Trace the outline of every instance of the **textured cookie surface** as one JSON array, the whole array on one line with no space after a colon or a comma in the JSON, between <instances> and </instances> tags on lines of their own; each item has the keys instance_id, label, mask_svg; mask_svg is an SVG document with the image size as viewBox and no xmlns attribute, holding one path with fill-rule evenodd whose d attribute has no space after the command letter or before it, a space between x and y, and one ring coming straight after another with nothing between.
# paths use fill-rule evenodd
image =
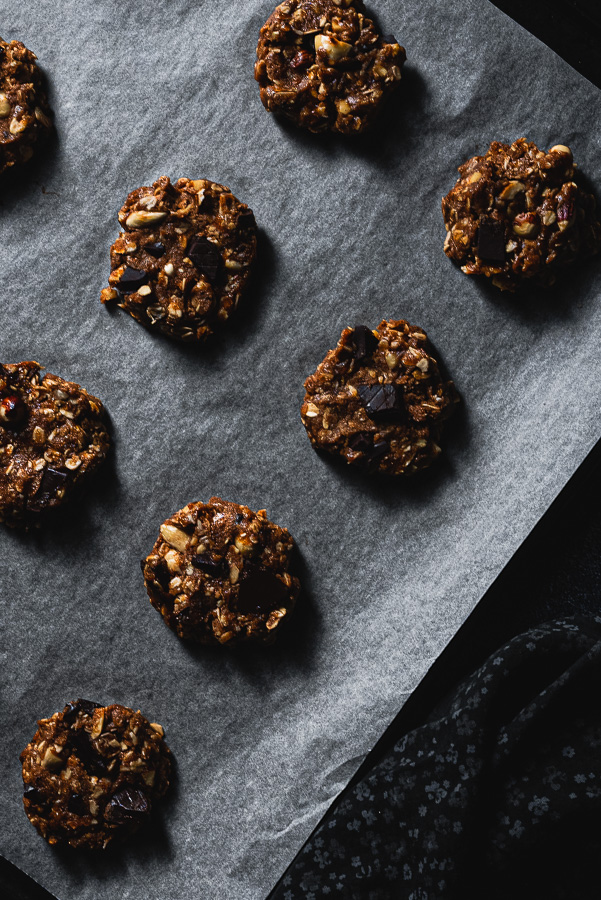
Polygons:
<instances>
[{"instance_id":1,"label":"textured cookie surface","mask_svg":"<svg viewBox=\"0 0 601 900\"><path fill-rule=\"evenodd\" d=\"M25 162L31 158L36 144L49 133L52 127L50 112L41 74L36 62L37 57L20 42L15 40L7 42L0 38L0 174L16 164Z\"/></svg>"},{"instance_id":2,"label":"textured cookie surface","mask_svg":"<svg viewBox=\"0 0 601 900\"><path fill-rule=\"evenodd\" d=\"M459 167L460 178L441 203L447 234L444 247L447 256L459 264L465 274L485 274L499 289L513 291L524 281L548 286L553 283L560 269L578 259L597 254L601 248L601 230L594 197L582 184L569 147L557 145L545 153L522 137L510 145L493 142L484 156L475 156Z\"/></svg>"},{"instance_id":3,"label":"textured cookie surface","mask_svg":"<svg viewBox=\"0 0 601 900\"><path fill-rule=\"evenodd\" d=\"M235 644L247 641L270 642L292 613L299 591L299 580L288 572L293 542L288 530L268 521L264 509L255 513L247 507L212 497L208 503L193 502L165 521L151 553L142 563L145 583L151 602L179 637L204 643Z\"/></svg>"},{"instance_id":4,"label":"textured cookie surface","mask_svg":"<svg viewBox=\"0 0 601 900\"><path fill-rule=\"evenodd\" d=\"M203 341L232 314L246 289L256 251L256 226L253 212L225 187L210 181L182 178L173 184L163 175L152 186L139 188L130 193L118 216L123 230L110 249L111 271L109 286L100 293L103 302L115 302L143 325L182 341Z\"/></svg>"},{"instance_id":5,"label":"textured cookie surface","mask_svg":"<svg viewBox=\"0 0 601 900\"><path fill-rule=\"evenodd\" d=\"M24 790L24 807L29 820L49 843L96 849L104 848L114 839L121 839L132 833L148 820L154 802L166 793L171 771L171 754L164 740L162 726L149 721L139 712L117 704L103 707L93 702L80 699L67 704L64 710L38 722L38 730L21 755Z\"/></svg>"},{"instance_id":6,"label":"textured cookie surface","mask_svg":"<svg viewBox=\"0 0 601 900\"><path fill-rule=\"evenodd\" d=\"M48 373L44 375L38 363L29 361L16 364L0 365L0 520L10 525L19 524L44 511L58 506L68 499L74 488L101 464L107 453L110 441L103 419L104 411L102 403L78 385Z\"/></svg>"},{"instance_id":7,"label":"textured cookie surface","mask_svg":"<svg viewBox=\"0 0 601 900\"><path fill-rule=\"evenodd\" d=\"M345 134L355 134L363 131L372 123L385 98L399 83L406 52L394 38L381 36L359 0L287 0L276 8L260 32L254 78L259 82L261 99L267 110L283 115L298 125L314 132L329 130Z\"/></svg>"},{"instance_id":8,"label":"textured cookie surface","mask_svg":"<svg viewBox=\"0 0 601 900\"><path fill-rule=\"evenodd\" d=\"M306 379L301 418L314 447L342 457L346 462L372 471L395 475L412 474L430 465L440 452L438 442L444 420L449 416L459 399L453 383L442 379L424 331L400 320L381 322L377 329L372 330L363 325L344 329L337 347L329 352L314 374Z\"/></svg>"}]
</instances>

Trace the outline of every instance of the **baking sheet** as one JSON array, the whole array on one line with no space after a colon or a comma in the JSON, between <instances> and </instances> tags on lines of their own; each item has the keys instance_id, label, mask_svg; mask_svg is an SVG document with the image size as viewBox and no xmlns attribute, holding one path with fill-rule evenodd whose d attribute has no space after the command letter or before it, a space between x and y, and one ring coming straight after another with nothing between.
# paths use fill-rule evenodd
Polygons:
<instances>
[{"instance_id":1,"label":"baking sheet","mask_svg":"<svg viewBox=\"0 0 601 900\"><path fill-rule=\"evenodd\" d=\"M87 502L39 534L0 533L3 620L0 839L3 853L63 900L197 896L243 900L265 895L417 683L598 438L601 397L601 271L599 263L567 279L556 292L516 301L462 275L444 256L440 198L454 183L456 166L494 140L526 136L543 147L568 142L584 172L601 184L600 93L553 54L485 1L381 0L376 7L383 29L396 35L409 54L401 95L374 136L353 142L304 134L279 123L262 109L252 71L258 30L272 9L270 2L158 0L151 6L87 0L0 2L3 36L21 39L36 52L49 78L58 136L46 159L5 189L0 210L3 285L0 360L36 359L54 373L79 382L104 400L112 420L117 450ZM201 353L147 332L124 314L110 314L97 300L108 275L108 249L117 232L116 214L128 191L161 175L211 178L226 184L254 209L261 231L261 265L253 298L225 338ZM293 632L272 650L237 654L190 649L167 630L146 599L137 561L150 550L163 519L187 502L215 494L267 510L272 519L291 528L302 556L304 592ZM377 324L382 317L404 317L426 329L463 397L462 409L446 433L444 460L435 470L409 483L385 486L319 458L311 448L299 418L303 382L349 323ZM77 696L132 705L163 725L179 766L176 785L153 836L96 857L52 850L38 837L22 812L19 753L35 731L35 721Z\"/></svg>"}]
</instances>

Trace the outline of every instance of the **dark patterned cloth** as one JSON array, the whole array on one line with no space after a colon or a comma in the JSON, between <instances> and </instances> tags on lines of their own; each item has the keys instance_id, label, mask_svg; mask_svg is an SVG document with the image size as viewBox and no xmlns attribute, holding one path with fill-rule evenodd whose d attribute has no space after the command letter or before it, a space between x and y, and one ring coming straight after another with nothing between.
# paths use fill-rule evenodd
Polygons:
<instances>
[{"instance_id":1,"label":"dark patterned cloth","mask_svg":"<svg viewBox=\"0 0 601 900\"><path fill-rule=\"evenodd\" d=\"M403 737L366 777L342 795L271 894L269 900L316 900L338 898L365 900L431 900L435 898L574 899L601 897L601 618L556 620L517 636L494 654L431 715L425 724Z\"/></svg>"}]
</instances>

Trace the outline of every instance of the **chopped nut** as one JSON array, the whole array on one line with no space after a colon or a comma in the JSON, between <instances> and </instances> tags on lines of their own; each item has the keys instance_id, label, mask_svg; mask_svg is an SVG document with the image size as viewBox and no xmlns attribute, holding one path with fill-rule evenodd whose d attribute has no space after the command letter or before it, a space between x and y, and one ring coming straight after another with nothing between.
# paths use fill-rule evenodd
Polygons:
<instances>
[{"instance_id":1,"label":"chopped nut","mask_svg":"<svg viewBox=\"0 0 601 900\"><path fill-rule=\"evenodd\" d=\"M150 723L150 727L161 737L165 736L164 735L164 730L162 726L158 723Z\"/></svg>"},{"instance_id":2,"label":"chopped nut","mask_svg":"<svg viewBox=\"0 0 601 900\"><path fill-rule=\"evenodd\" d=\"M307 402L305 415L310 418L315 417L319 415L319 411L316 405L311 402Z\"/></svg>"},{"instance_id":3,"label":"chopped nut","mask_svg":"<svg viewBox=\"0 0 601 900\"><path fill-rule=\"evenodd\" d=\"M0 93L0 118L5 118L10 114L11 110L11 104L7 97L5 93Z\"/></svg>"},{"instance_id":4,"label":"chopped nut","mask_svg":"<svg viewBox=\"0 0 601 900\"><path fill-rule=\"evenodd\" d=\"M334 64L339 60L347 56L352 49L352 45L346 42L333 37L329 37L325 35L317 34L314 41L316 52L321 51L330 63Z\"/></svg>"},{"instance_id":5,"label":"chopped nut","mask_svg":"<svg viewBox=\"0 0 601 900\"><path fill-rule=\"evenodd\" d=\"M50 128L52 124L50 120L44 113L38 105L34 110L34 114L37 120L43 125L48 128Z\"/></svg>"},{"instance_id":6,"label":"chopped nut","mask_svg":"<svg viewBox=\"0 0 601 900\"><path fill-rule=\"evenodd\" d=\"M500 199L507 201L514 199L518 193L525 192L526 188L524 184L518 181L510 181L500 194Z\"/></svg>"},{"instance_id":7,"label":"chopped nut","mask_svg":"<svg viewBox=\"0 0 601 900\"><path fill-rule=\"evenodd\" d=\"M21 119L13 118L10 123L9 129L10 133L16 136L24 131L26 127L26 119Z\"/></svg>"},{"instance_id":8,"label":"chopped nut","mask_svg":"<svg viewBox=\"0 0 601 900\"><path fill-rule=\"evenodd\" d=\"M49 771L58 771L63 766L63 760L52 751L51 748L47 748L44 756L40 764Z\"/></svg>"},{"instance_id":9,"label":"chopped nut","mask_svg":"<svg viewBox=\"0 0 601 900\"><path fill-rule=\"evenodd\" d=\"M537 218L535 214L529 213L524 213L515 217L513 225L513 230L516 235L523 237L527 237L533 235L537 229Z\"/></svg>"},{"instance_id":10,"label":"chopped nut","mask_svg":"<svg viewBox=\"0 0 601 900\"><path fill-rule=\"evenodd\" d=\"M131 228L145 228L157 224L165 219L168 214L165 212L159 211L153 212L141 210L130 213L125 222L126 227Z\"/></svg>"},{"instance_id":11,"label":"chopped nut","mask_svg":"<svg viewBox=\"0 0 601 900\"><path fill-rule=\"evenodd\" d=\"M184 552L190 541L189 536L183 531L175 526L168 524L163 524L160 529L161 535L166 542L175 549Z\"/></svg>"},{"instance_id":12,"label":"chopped nut","mask_svg":"<svg viewBox=\"0 0 601 900\"><path fill-rule=\"evenodd\" d=\"M568 155L572 158L572 152L568 146L559 144L553 146L549 151L549 153L558 153L562 155Z\"/></svg>"}]
</instances>

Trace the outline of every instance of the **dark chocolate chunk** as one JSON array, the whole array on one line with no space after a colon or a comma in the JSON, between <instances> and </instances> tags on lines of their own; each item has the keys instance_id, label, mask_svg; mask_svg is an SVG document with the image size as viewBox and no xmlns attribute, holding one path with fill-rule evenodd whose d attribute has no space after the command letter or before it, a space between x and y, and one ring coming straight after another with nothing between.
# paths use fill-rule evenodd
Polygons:
<instances>
[{"instance_id":1,"label":"dark chocolate chunk","mask_svg":"<svg viewBox=\"0 0 601 900\"><path fill-rule=\"evenodd\" d=\"M152 256L156 258L160 258L166 252L166 248L164 244L160 241L145 245L143 249Z\"/></svg>"},{"instance_id":2,"label":"dark chocolate chunk","mask_svg":"<svg viewBox=\"0 0 601 900\"><path fill-rule=\"evenodd\" d=\"M117 283L117 287L120 292L124 294L135 292L141 287L146 284L149 279L149 273L126 266Z\"/></svg>"},{"instance_id":3,"label":"dark chocolate chunk","mask_svg":"<svg viewBox=\"0 0 601 900\"><path fill-rule=\"evenodd\" d=\"M120 823L139 821L149 815L151 810L151 805L147 796L141 789L137 788L126 787L115 793L107 806L105 815L111 820Z\"/></svg>"},{"instance_id":4,"label":"dark chocolate chunk","mask_svg":"<svg viewBox=\"0 0 601 900\"><path fill-rule=\"evenodd\" d=\"M373 447L373 440L372 436L364 433L358 433L349 438L348 445L351 450L362 453L369 453Z\"/></svg>"},{"instance_id":5,"label":"dark chocolate chunk","mask_svg":"<svg viewBox=\"0 0 601 900\"><path fill-rule=\"evenodd\" d=\"M394 44L398 43L398 42L395 37L391 34L382 34L382 42L386 44Z\"/></svg>"},{"instance_id":6,"label":"dark chocolate chunk","mask_svg":"<svg viewBox=\"0 0 601 900\"><path fill-rule=\"evenodd\" d=\"M393 384L375 384L371 385L357 385L357 391L369 417L376 421L398 421L405 413L402 388Z\"/></svg>"},{"instance_id":7,"label":"dark chocolate chunk","mask_svg":"<svg viewBox=\"0 0 601 900\"><path fill-rule=\"evenodd\" d=\"M205 572L210 575L217 576L223 573L224 560L215 554L208 552L197 554L192 558L191 562L193 566Z\"/></svg>"},{"instance_id":8,"label":"dark chocolate chunk","mask_svg":"<svg viewBox=\"0 0 601 900\"><path fill-rule=\"evenodd\" d=\"M360 361L371 355L378 345L378 339L368 327L364 325L357 325L353 330L351 337L352 344L354 348L354 357L356 361Z\"/></svg>"},{"instance_id":9,"label":"dark chocolate chunk","mask_svg":"<svg viewBox=\"0 0 601 900\"><path fill-rule=\"evenodd\" d=\"M43 793L37 788L33 785L25 785L24 788L24 797L30 802L36 805L46 804L47 799Z\"/></svg>"},{"instance_id":10,"label":"dark chocolate chunk","mask_svg":"<svg viewBox=\"0 0 601 900\"><path fill-rule=\"evenodd\" d=\"M64 487L69 477L67 473L52 468L48 466L44 469L38 490L28 501L28 507L34 511L39 511L48 501L54 497L59 489Z\"/></svg>"},{"instance_id":11,"label":"dark chocolate chunk","mask_svg":"<svg viewBox=\"0 0 601 900\"><path fill-rule=\"evenodd\" d=\"M108 770L106 762L96 751L90 741L90 737L85 729L80 728L70 732L69 741L72 747L87 771L88 775L104 776Z\"/></svg>"},{"instance_id":12,"label":"dark chocolate chunk","mask_svg":"<svg viewBox=\"0 0 601 900\"><path fill-rule=\"evenodd\" d=\"M244 515L240 513L239 512L236 516L235 520L236 524L241 524L244 520Z\"/></svg>"},{"instance_id":13,"label":"dark chocolate chunk","mask_svg":"<svg viewBox=\"0 0 601 900\"><path fill-rule=\"evenodd\" d=\"M242 613L268 612L284 604L287 598L287 589L281 580L269 572L257 570L251 571L241 580L239 589L237 603L238 610Z\"/></svg>"},{"instance_id":14,"label":"dark chocolate chunk","mask_svg":"<svg viewBox=\"0 0 601 900\"><path fill-rule=\"evenodd\" d=\"M221 267L222 256L219 248L202 235L195 235L192 239L186 251L188 257L196 268L212 283L216 279Z\"/></svg>"},{"instance_id":15,"label":"dark chocolate chunk","mask_svg":"<svg viewBox=\"0 0 601 900\"><path fill-rule=\"evenodd\" d=\"M255 226L255 218L254 214L251 209L247 208L240 211L237 222L238 227L242 227L246 228Z\"/></svg>"},{"instance_id":16,"label":"dark chocolate chunk","mask_svg":"<svg viewBox=\"0 0 601 900\"><path fill-rule=\"evenodd\" d=\"M82 796L76 793L74 793L69 796L67 803L67 807L69 811L79 816L84 816L90 813L89 807Z\"/></svg>"},{"instance_id":17,"label":"dark chocolate chunk","mask_svg":"<svg viewBox=\"0 0 601 900\"><path fill-rule=\"evenodd\" d=\"M494 220L481 218L478 229L477 254L482 260L492 262L505 262L505 233L503 224Z\"/></svg>"},{"instance_id":18,"label":"dark chocolate chunk","mask_svg":"<svg viewBox=\"0 0 601 900\"><path fill-rule=\"evenodd\" d=\"M74 721L78 714L81 712L91 716L96 708L100 708L100 704L82 698L68 702L64 714L65 721L70 722Z\"/></svg>"},{"instance_id":19,"label":"dark chocolate chunk","mask_svg":"<svg viewBox=\"0 0 601 900\"><path fill-rule=\"evenodd\" d=\"M387 441L382 439L382 440L373 443L373 447L369 455L370 461L374 461L385 455L389 448L389 445Z\"/></svg>"}]
</instances>

